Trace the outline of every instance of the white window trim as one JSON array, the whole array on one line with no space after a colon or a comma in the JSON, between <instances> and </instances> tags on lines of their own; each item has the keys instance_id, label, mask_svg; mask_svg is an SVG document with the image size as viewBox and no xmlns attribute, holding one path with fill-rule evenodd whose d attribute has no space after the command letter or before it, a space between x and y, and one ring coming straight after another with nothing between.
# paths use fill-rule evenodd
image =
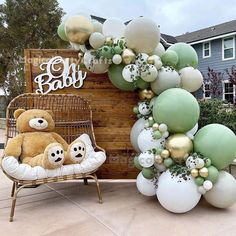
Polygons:
<instances>
[{"instance_id":1,"label":"white window trim","mask_svg":"<svg viewBox=\"0 0 236 236\"><path fill-rule=\"evenodd\" d=\"M202 56L203 58L207 58L211 57L211 41L206 42L202 43ZM209 55L207 56L205 56L205 50L204 45L206 44L209 43Z\"/></svg>"},{"instance_id":2,"label":"white window trim","mask_svg":"<svg viewBox=\"0 0 236 236\"><path fill-rule=\"evenodd\" d=\"M235 59L235 36L232 36L228 37L222 38L222 60L225 61ZM231 38L233 39L233 57L229 58L224 58L224 40L227 39L228 39Z\"/></svg>"},{"instance_id":3,"label":"white window trim","mask_svg":"<svg viewBox=\"0 0 236 236\"><path fill-rule=\"evenodd\" d=\"M225 98L225 88L224 84L226 83L230 83L230 81L228 80L223 80L222 82L222 86L223 90L222 97L223 100L227 100ZM235 99L236 93L236 88L234 84L233 86L233 101ZM226 93L229 94L231 93Z\"/></svg>"},{"instance_id":4,"label":"white window trim","mask_svg":"<svg viewBox=\"0 0 236 236\"><path fill-rule=\"evenodd\" d=\"M205 84L210 84L210 82L207 82L203 83L203 99L211 99L211 93L210 96L208 97L205 96Z\"/></svg>"}]
</instances>

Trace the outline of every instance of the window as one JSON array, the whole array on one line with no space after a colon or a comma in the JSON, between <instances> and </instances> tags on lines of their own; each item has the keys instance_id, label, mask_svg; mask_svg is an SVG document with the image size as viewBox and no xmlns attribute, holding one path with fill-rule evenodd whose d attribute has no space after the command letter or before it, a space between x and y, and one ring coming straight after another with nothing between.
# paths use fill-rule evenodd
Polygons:
<instances>
[{"instance_id":1,"label":"window","mask_svg":"<svg viewBox=\"0 0 236 236\"><path fill-rule=\"evenodd\" d=\"M223 99L228 101L230 103L234 103L235 93L235 85L234 85L228 81L224 81L223 84Z\"/></svg>"},{"instance_id":2,"label":"window","mask_svg":"<svg viewBox=\"0 0 236 236\"><path fill-rule=\"evenodd\" d=\"M228 37L230 38L226 38L222 40L222 59L225 60L234 59L235 57L235 37Z\"/></svg>"},{"instance_id":3,"label":"window","mask_svg":"<svg viewBox=\"0 0 236 236\"><path fill-rule=\"evenodd\" d=\"M210 82L205 82L203 85L203 98L208 99L212 98L211 97L211 91Z\"/></svg>"},{"instance_id":4,"label":"window","mask_svg":"<svg viewBox=\"0 0 236 236\"><path fill-rule=\"evenodd\" d=\"M211 56L211 43L209 42L205 42L207 43L203 43L203 58L206 58Z\"/></svg>"}]
</instances>

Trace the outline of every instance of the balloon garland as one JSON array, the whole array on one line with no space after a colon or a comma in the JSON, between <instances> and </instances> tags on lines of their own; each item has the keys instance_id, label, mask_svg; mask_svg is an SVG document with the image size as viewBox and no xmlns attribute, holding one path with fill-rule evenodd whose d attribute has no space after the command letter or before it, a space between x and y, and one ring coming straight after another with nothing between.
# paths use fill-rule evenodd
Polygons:
<instances>
[{"instance_id":1,"label":"balloon garland","mask_svg":"<svg viewBox=\"0 0 236 236\"><path fill-rule=\"evenodd\" d=\"M134 159L134 165L141 171L136 179L137 187L140 193L147 196L152 196L156 195L161 205L166 209L172 212L179 213L187 212L196 206L202 195L211 204L216 207L223 208L229 207L236 202L236 181L234 177L223 170L234 160L236 152L236 136L231 130L221 124L213 124L205 126L198 131L198 122L200 111L197 99L189 92L195 92L202 86L203 80L202 74L196 68L198 64L198 56L194 49L186 43L178 43L171 45L166 51L160 41L160 30L154 21L145 17L140 17L131 21L126 25L120 20L113 18L108 19L102 24L96 21L92 21L84 16L77 15L70 17L58 27L58 34L61 39L70 42L72 48L81 50L80 56L83 56L83 62L86 68L93 73L101 73L108 72L108 76L112 84L120 90L129 91L139 90L140 102L133 109L138 119L132 127L130 136L132 145L138 153Z\"/></svg>"}]
</instances>

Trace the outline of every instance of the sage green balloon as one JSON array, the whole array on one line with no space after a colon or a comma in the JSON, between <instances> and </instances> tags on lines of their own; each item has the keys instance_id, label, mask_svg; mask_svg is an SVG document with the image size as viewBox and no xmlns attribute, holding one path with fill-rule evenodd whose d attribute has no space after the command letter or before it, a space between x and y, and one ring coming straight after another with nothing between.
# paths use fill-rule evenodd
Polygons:
<instances>
[{"instance_id":1,"label":"sage green balloon","mask_svg":"<svg viewBox=\"0 0 236 236\"><path fill-rule=\"evenodd\" d=\"M165 159L164 160L164 165L168 168L174 164L174 162L172 158L167 158Z\"/></svg>"},{"instance_id":2,"label":"sage green balloon","mask_svg":"<svg viewBox=\"0 0 236 236\"><path fill-rule=\"evenodd\" d=\"M195 179L195 183L199 186L202 186L204 182L204 178L200 177L196 177Z\"/></svg>"},{"instance_id":3,"label":"sage green balloon","mask_svg":"<svg viewBox=\"0 0 236 236\"><path fill-rule=\"evenodd\" d=\"M140 165L139 161L138 156L135 156L134 161L134 165L137 169L141 170L144 168Z\"/></svg>"},{"instance_id":4,"label":"sage green balloon","mask_svg":"<svg viewBox=\"0 0 236 236\"><path fill-rule=\"evenodd\" d=\"M218 169L213 166L211 166L207 168L208 170L208 178L207 176L206 180L210 180L213 184L217 182L219 176L219 172Z\"/></svg>"},{"instance_id":5,"label":"sage green balloon","mask_svg":"<svg viewBox=\"0 0 236 236\"><path fill-rule=\"evenodd\" d=\"M176 52L172 50L168 50L161 56L161 60L163 64L163 65L167 66L171 66L175 67L177 65L178 61L178 56Z\"/></svg>"},{"instance_id":6,"label":"sage green balloon","mask_svg":"<svg viewBox=\"0 0 236 236\"><path fill-rule=\"evenodd\" d=\"M152 168L143 168L142 170L142 174L144 178L149 179L153 179L155 175L155 174Z\"/></svg>"},{"instance_id":7,"label":"sage green balloon","mask_svg":"<svg viewBox=\"0 0 236 236\"><path fill-rule=\"evenodd\" d=\"M105 58L110 59L113 57L112 48L110 46L106 46L106 45L100 48L101 52L100 50L100 55Z\"/></svg>"},{"instance_id":8,"label":"sage green balloon","mask_svg":"<svg viewBox=\"0 0 236 236\"><path fill-rule=\"evenodd\" d=\"M57 32L60 38L65 41L69 41L65 33L64 24L65 23L61 23L58 27Z\"/></svg>"},{"instance_id":9,"label":"sage green balloon","mask_svg":"<svg viewBox=\"0 0 236 236\"><path fill-rule=\"evenodd\" d=\"M122 74L123 68L126 66L122 64L117 65L113 64L109 66L108 72L108 76L112 84L119 89L125 91L133 91L135 90L135 86L134 83L131 83L124 80Z\"/></svg>"},{"instance_id":10,"label":"sage green balloon","mask_svg":"<svg viewBox=\"0 0 236 236\"><path fill-rule=\"evenodd\" d=\"M165 123L168 127L168 131L172 133L185 133L190 130L195 126L198 121L200 112L199 105L195 97L190 93L185 90L178 88L171 88L161 93L157 98L154 103L153 112L153 117L157 123Z\"/></svg>"},{"instance_id":11,"label":"sage green balloon","mask_svg":"<svg viewBox=\"0 0 236 236\"><path fill-rule=\"evenodd\" d=\"M212 165L219 169L219 170L224 168L231 164L234 159L236 155L236 137L234 133L230 129L223 125L219 124L210 124L200 129L196 134L194 140L194 151L203 155L211 159Z\"/></svg>"},{"instance_id":12,"label":"sage green balloon","mask_svg":"<svg viewBox=\"0 0 236 236\"><path fill-rule=\"evenodd\" d=\"M147 89L150 85L151 84L147 82L140 78L138 79L137 79L136 83L138 88L143 89Z\"/></svg>"},{"instance_id":13,"label":"sage green balloon","mask_svg":"<svg viewBox=\"0 0 236 236\"><path fill-rule=\"evenodd\" d=\"M177 69L179 70L183 68L188 66L192 66L192 67L196 68L198 64L198 56L196 52L193 47L188 44L180 42L172 45L167 49L167 51L171 50L176 52L178 56L178 62L176 66Z\"/></svg>"}]
</instances>

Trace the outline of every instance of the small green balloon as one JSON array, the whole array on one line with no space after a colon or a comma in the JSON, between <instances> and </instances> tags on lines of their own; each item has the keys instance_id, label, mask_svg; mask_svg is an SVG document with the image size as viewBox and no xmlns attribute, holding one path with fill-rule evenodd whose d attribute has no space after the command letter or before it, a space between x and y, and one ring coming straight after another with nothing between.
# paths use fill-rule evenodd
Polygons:
<instances>
[{"instance_id":1,"label":"small green balloon","mask_svg":"<svg viewBox=\"0 0 236 236\"><path fill-rule=\"evenodd\" d=\"M158 131L154 131L153 134L154 139L160 139L162 136L161 132L157 130Z\"/></svg>"},{"instance_id":2,"label":"small green balloon","mask_svg":"<svg viewBox=\"0 0 236 236\"><path fill-rule=\"evenodd\" d=\"M110 46L105 46L107 45L103 46L100 50L100 55L105 58L108 59L112 59L113 56L112 49Z\"/></svg>"},{"instance_id":3,"label":"small green balloon","mask_svg":"<svg viewBox=\"0 0 236 236\"><path fill-rule=\"evenodd\" d=\"M114 48L114 52L117 54L121 54L123 51L123 49L119 46L115 46Z\"/></svg>"},{"instance_id":4,"label":"small green balloon","mask_svg":"<svg viewBox=\"0 0 236 236\"><path fill-rule=\"evenodd\" d=\"M150 85L151 84L147 82L140 78L139 77L136 81L136 84L138 88L143 89L147 89Z\"/></svg>"},{"instance_id":5,"label":"small green balloon","mask_svg":"<svg viewBox=\"0 0 236 236\"><path fill-rule=\"evenodd\" d=\"M161 60L163 64L163 65L167 66L171 66L175 67L177 65L178 61L178 56L176 52L172 50L168 50L161 56Z\"/></svg>"},{"instance_id":6,"label":"small green balloon","mask_svg":"<svg viewBox=\"0 0 236 236\"><path fill-rule=\"evenodd\" d=\"M203 180L205 179L201 177L197 177L195 178L195 182L198 186L202 186L205 180Z\"/></svg>"},{"instance_id":7,"label":"small green balloon","mask_svg":"<svg viewBox=\"0 0 236 236\"><path fill-rule=\"evenodd\" d=\"M198 56L196 52L192 46L188 44L182 42L171 45L167 50L167 51L171 50L176 52L178 56L178 62L176 66L177 69L179 70L185 67L191 66L195 68L197 67L198 63Z\"/></svg>"},{"instance_id":8,"label":"small green balloon","mask_svg":"<svg viewBox=\"0 0 236 236\"><path fill-rule=\"evenodd\" d=\"M142 171L143 177L147 179L153 179L155 176L155 174L152 168L143 168Z\"/></svg>"},{"instance_id":9,"label":"small green balloon","mask_svg":"<svg viewBox=\"0 0 236 236\"><path fill-rule=\"evenodd\" d=\"M140 165L139 161L138 156L135 156L134 161L134 165L137 169L141 170L144 168Z\"/></svg>"},{"instance_id":10,"label":"small green balloon","mask_svg":"<svg viewBox=\"0 0 236 236\"><path fill-rule=\"evenodd\" d=\"M154 120L158 123L165 123L168 127L168 131L172 133L185 133L193 128L196 124L198 122L200 111L199 105L195 97L190 93L183 89L177 88L171 88L161 93L157 98L154 103L153 110L153 114Z\"/></svg>"},{"instance_id":11,"label":"small green balloon","mask_svg":"<svg viewBox=\"0 0 236 236\"><path fill-rule=\"evenodd\" d=\"M223 125L219 124L210 124L200 129L196 134L194 140L194 151L203 155L211 159L212 166L213 165L219 170L225 168L230 164L232 163L235 157L236 153L236 137L234 133L230 129Z\"/></svg>"},{"instance_id":12,"label":"small green balloon","mask_svg":"<svg viewBox=\"0 0 236 236\"><path fill-rule=\"evenodd\" d=\"M152 120L148 120L149 126L152 126L155 122L153 119Z\"/></svg>"},{"instance_id":13,"label":"small green balloon","mask_svg":"<svg viewBox=\"0 0 236 236\"><path fill-rule=\"evenodd\" d=\"M66 35L64 27L64 23L61 23L58 27L57 32L60 38L63 40L68 42L69 41Z\"/></svg>"},{"instance_id":14,"label":"small green balloon","mask_svg":"<svg viewBox=\"0 0 236 236\"><path fill-rule=\"evenodd\" d=\"M138 106L134 106L133 108L133 112L137 114L139 113L139 111Z\"/></svg>"},{"instance_id":15,"label":"small green balloon","mask_svg":"<svg viewBox=\"0 0 236 236\"><path fill-rule=\"evenodd\" d=\"M211 181L213 184L217 182L219 175L219 171L214 166L210 166L209 168L208 166L208 177L206 179Z\"/></svg>"},{"instance_id":16,"label":"small green balloon","mask_svg":"<svg viewBox=\"0 0 236 236\"><path fill-rule=\"evenodd\" d=\"M134 91L136 87L135 87L134 83L131 83L124 80L122 74L123 68L126 66L122 64L117 65L113 64L109 66L108 71L108 76L113 85L119 89L125 91Z\"/></svg>"},{"instance_id":17,"label":"small green balloon","mask_svg":"<svg viewBox=\"0 0 236 236\"><path fill-rule=\"evenodd\" d=\"M172 158L168 158L164 159L164 165L168 168L174 164L174 160L173 162Z\"/></svg>"},{"instance_id":18,"label":"small green balloon","mask_svg":"<svg viewBox=\"0 0 236 236\"><path fill-rule=\"evenodd\" d=\"M205 161L205 167L210 167L211 165L211 161L208 157Z\"/></svg>"}]
</instances>

